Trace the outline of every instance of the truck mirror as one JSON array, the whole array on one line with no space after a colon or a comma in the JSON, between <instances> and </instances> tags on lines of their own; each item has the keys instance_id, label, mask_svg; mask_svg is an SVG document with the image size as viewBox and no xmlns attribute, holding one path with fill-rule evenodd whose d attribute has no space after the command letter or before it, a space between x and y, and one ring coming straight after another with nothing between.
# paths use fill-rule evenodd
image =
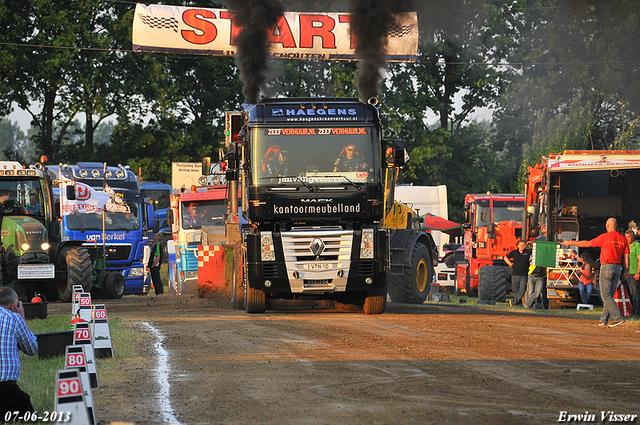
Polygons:
<instances>
[{"instance_id":1,"label":"truck mirror","mask_svg":"<svg viewBox=\"0 0 640 425\"><path fill-rule=\"evenodd\" d=\"M202 160L202 175L206 175L205 176L209 174L211 170L211 158L209 157L204 157Z\"/></svg>"},{"instance_id":2,"label":"truck mirror","mask_svg":"<svg viewBox=\"0 0 640 425\"><path fill-rule=\"evenodd\" d=\"M395 140L397 141L394 141L394 164L396 167L400 167L404 166L405 162L405 153L404 142L399 140Z\"/></svg>"},{"instance_id":3,"label":"truck mirror","mask_svg":"<svg viewBox=\"0 0 640 425\"><path fill-rule=\"evenodd\" d=\"M170 226L172 226L174 222L173 217L173 210L171 209L167 209L167 224Z\"/></svg>"},{"instance_id":4,"label":"truck mirror","mask_svg":"<svg viewBox=\"0 0 640 425\"><path fill-rule=\"evenodd\" d=\"M146 213L146 218L145 216L147 229L155 229L155 218L154 209L153 205L149 204L143 204L145 205Z\"/></svg>"},{"instance_id":5,"label":"truck mirror","mask_svg":"<svg viewBox=\"0 0 640 425\"><path fill-rule=\"evenodd\" d=\"M75 186L73 185L67 185L66 188L66 196L68 200L74 200L76 199L75 194Z\"/></svg>"}]
</instances>

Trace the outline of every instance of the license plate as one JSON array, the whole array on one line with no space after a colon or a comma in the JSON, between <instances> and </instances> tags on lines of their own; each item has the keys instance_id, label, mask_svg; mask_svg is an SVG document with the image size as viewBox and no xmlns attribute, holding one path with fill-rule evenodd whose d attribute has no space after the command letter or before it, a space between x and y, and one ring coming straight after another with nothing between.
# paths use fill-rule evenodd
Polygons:
<instances>
[{"instance_id":1,"label":"license plate","mask_svg":"<svg viewBox=\"0 0 640 425\"><path fill-rule=\"evenodd\" d=\"M30 264L26 265L18 265L18 279L36 279L55 278L55 268L54 264Z\"/></svg>"},{"instance_id":2,"label":"license plate","mask_svg":"<svg viewBox=\"0 0 640 425\"><path fill-rule=\"evenodd\" d=\"M330 286L332 282L332 279L326 279L322 280L304 280L303 284L305 288L320 287Z\"/></svg>"},{"instance_id":3,"label":"license plate","mask_svg":"<svg viewBox=\"0 0 640 425\"><path fill-rule=\"evenodd\" d=\"M308 270L327 270L331 268L330 264L319 263L321 264L314 263L304 264L304 268Z\"/></svg>"}]
</instances>

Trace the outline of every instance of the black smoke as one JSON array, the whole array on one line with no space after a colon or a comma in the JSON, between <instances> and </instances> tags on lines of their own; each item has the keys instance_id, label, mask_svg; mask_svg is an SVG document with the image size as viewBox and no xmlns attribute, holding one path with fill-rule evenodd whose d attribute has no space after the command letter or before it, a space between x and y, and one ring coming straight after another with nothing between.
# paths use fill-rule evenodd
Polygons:
<instances>
[{"instance_id":1,"label":"black smoke","mask_svg":"<svg viewBox=\"0 0 640 425\"><path fill-rule=\"evenodd\" d=\"M228 2L230 9L236 12L236 23L244 28L237 38L238 49L236 56L236 63L239 69L241 81L243 82L243 94L246 103L257 103L266 80L270 55L269 35L279 18L284 12L279 0L235 0Z\"/></svg>"},{"instance_id":2,"label":"black smoke","mask_svg":"<svg viewBox=\"0 0 640 425\"><path fill-rule=\"evenodd\" d=\"M356 53L360 60L356 77L356 85L361 99L365 101L378 95L380 85L386 66L387 34L389 29L397 25L397 14L406 11L409 7L409 1L397 0L349 0L350 25L352 36L356 38Z\"/></svg>"}]
</instances>

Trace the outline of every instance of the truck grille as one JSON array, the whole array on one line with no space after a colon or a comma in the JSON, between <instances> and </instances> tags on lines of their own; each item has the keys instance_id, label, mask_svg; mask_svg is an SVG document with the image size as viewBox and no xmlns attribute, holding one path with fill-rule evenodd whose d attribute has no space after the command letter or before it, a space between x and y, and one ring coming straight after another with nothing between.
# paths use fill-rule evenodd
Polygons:
<instances>
[{"instance_id":1,"label":"truck grille","mask_svg":"<svg viewBox=\"0 0 640 425\"><path fill-rule=\"evenodd\" d=\"M199 231L195 232L185 232L185 237L187 248L196 249L200 245L201 239L201 233L202 232Z\"/></svg>"},{"instance_id":2,"label":"truck grille","mask_svg":"<svg viewBox=\"0 0 640 425\"><path fill-rule=\"evenodd\" d=\"M274 279L279 277L278 270L278 265L276 264L264 262L262 272L263 270L263 277L266 279L270 279L268 278Z\"/></svg>"},{"instance_id":3,"label":"truck grille","mask_svg":"<svg viewBox=\"0 0 640 425\"><path fill-rule=\"evenodd\" d=\"M314 239L319 238L324 244L324 249L322 253L318 258L319 261L341 261L348 262L350 258L353 235L352 231L338 231L302 232L304 231L291 232L282 232L282 238L285 262L299 262L316 261L316 256L311 252L310 245Z\"/></svg>"},{"instance_id":4,"label":"truck grille","mask_svg":"<svg viewBox=\"0 0 640 425\"><path fill-rule=\"evenodd\" d=\"M132 248L131 244L125 244L121 245L106 245L106 256L108 261L123 261L129 259ZM97 258L101 258L102 254L102 246L96 246L92 243L85 243L84 246L88 247L92 259Z\"/></svg>"}]
</instances>

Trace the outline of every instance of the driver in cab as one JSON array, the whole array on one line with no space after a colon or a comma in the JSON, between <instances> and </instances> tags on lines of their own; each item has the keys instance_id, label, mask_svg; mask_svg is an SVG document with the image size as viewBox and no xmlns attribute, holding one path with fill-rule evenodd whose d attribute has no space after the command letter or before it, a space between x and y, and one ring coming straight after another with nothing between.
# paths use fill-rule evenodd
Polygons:
<instances>
[{"instance_id":1,"label":"driver in cab","mask_svg":"<svg viewBox=\"0 0 640 425\"><path fill-rule=\"evenodd\" d=\"M0 192L0 212L12 211L16 206L15 202L12 196L12 191L7 189L2 189Z\"/></svg>"},{"instance_id":2,"label":"driver in cab","mask_svg":"<svg viewBox=\"0 0 640 425\"><path fill-rule=\"evenodd\" d=\"M196 208L200 205L196 202L192 202L188 207L188 211L183 217L183 228L191 228L198 227L200 220L200 216Z\"/></svg>"},{"instance_id":3,"label":"driver in cab","mask_svg":"<svg viewBox=\"0 0 640 425\"><path fill-rule=\"evenodd\" d=\"M334 163L334 172L347 172L362 171L366 170L367 166L366 161L362 157L356 150L354 144L349 144L343 149L338 157Z\"/></svg>"}]
</instances>

